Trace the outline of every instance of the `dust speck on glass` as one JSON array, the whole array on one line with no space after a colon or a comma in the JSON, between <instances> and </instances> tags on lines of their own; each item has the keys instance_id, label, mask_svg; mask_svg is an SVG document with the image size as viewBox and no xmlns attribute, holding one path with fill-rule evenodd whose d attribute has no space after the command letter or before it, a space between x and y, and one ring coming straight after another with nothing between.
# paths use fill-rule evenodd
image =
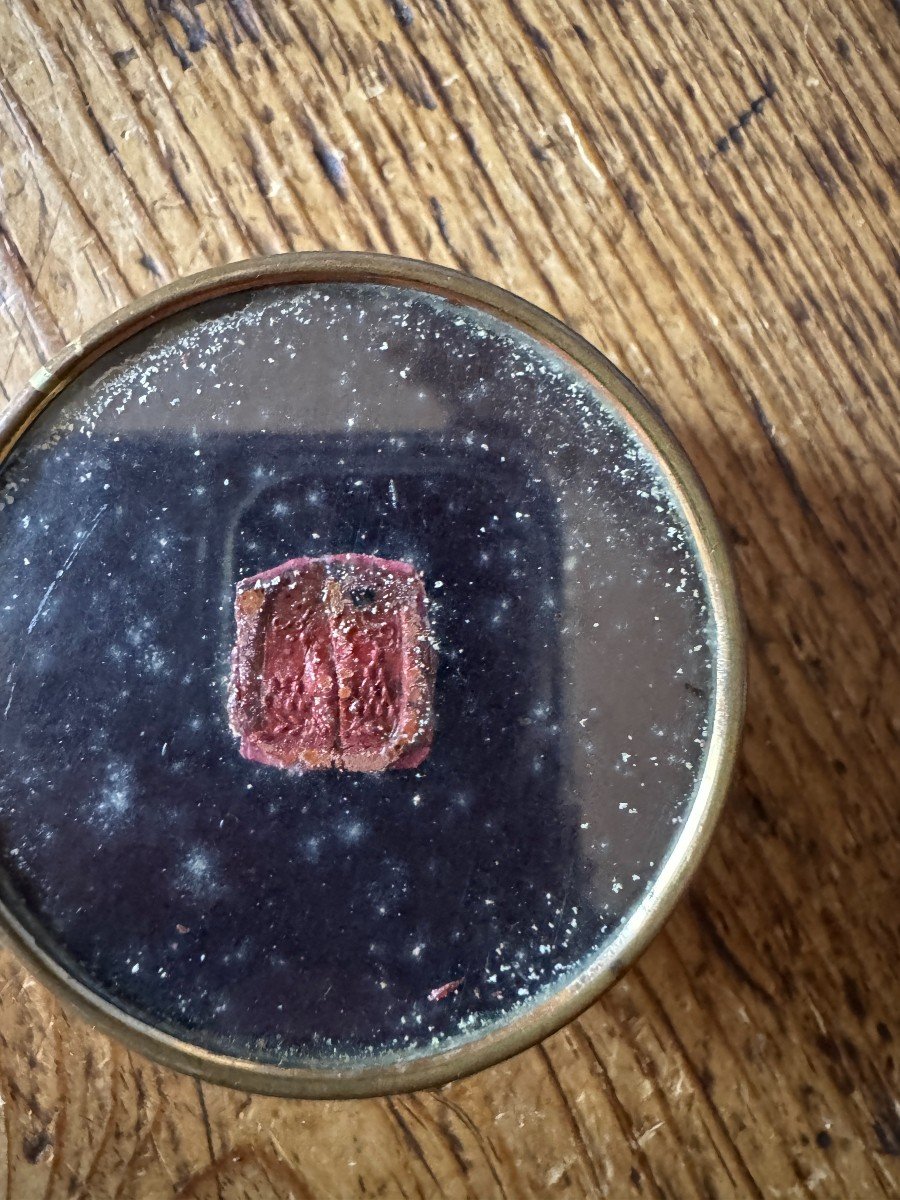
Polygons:
<instances>
[{"instance_id":1,"label":"dust speck on glass","mask_svg":"<svg viewBox=\"0 0 900 1200\"><path fill-rule=\"evenodd\" d=\"M48 408L19 443L0 478L4 595L0 604L0 885L3 897L83 982L129 1013L206 1049L290 1065L431 1052L476 1036L552 993L605 950L658 875L690 805L705 752L714 681L707 587L684 519L651 455L596 389L554 352L495 318L435 296L395 287L349 284L268 288L202 304L109 352ZM412 562L424 573L439 652L434 750L420 769L375 775L291 774L243 760L227 724L226 695L235 581L292 557L357 551Z\"/></svg>"}]
</instances>

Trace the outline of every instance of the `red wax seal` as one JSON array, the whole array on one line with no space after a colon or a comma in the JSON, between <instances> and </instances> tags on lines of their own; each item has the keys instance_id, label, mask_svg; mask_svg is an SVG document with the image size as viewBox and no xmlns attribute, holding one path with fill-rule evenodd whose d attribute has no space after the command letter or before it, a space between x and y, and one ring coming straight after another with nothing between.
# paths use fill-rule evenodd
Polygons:
<instances>
[{"instance_id":1,"label":"red wax seal","mask_svg":"<svg viewBox=\"0 0 900 1200\"><path fill-rule=\"evenodd\" d=\"M300 771L330 768L369 772L418 766L429 754L433 732L434 652L429 638L423 581L411 564L358 554L292 559L275 568L238 581L235 600L236 632L228 706L231 728L240 739L240 754L253 761Z\"/></svg>"}]
</instances>

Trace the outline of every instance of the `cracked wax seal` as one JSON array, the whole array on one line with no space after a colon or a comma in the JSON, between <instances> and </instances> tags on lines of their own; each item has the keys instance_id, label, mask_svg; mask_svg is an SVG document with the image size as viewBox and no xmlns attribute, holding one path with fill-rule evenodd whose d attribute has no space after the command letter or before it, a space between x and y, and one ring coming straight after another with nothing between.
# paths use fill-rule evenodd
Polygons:
<instances>
[{"instance_id":1,"label":"cracked wax seal","mask_svg":"<svg viewBox=\"0 0 900 1200\"><path fill-rule=\"evenodd\" d=\"M357 553L293 559L237 583L235 602L236 632L228 706L231 729L240 738L240 753L249 760L296 771L338 768L359 773L418 767L428 755L433 735L434 653L430 639L422 578L411 564Z\"/></svg>"}]
</instances>

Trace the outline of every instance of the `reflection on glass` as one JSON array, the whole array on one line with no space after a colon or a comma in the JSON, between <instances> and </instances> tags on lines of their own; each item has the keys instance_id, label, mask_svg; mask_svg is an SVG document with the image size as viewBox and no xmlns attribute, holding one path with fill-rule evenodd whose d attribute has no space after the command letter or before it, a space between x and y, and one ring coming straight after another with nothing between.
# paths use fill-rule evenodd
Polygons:
<instances>
[{"instance_id":1,"label":"reflection on glass","mask_svg":"<svg viewBox=\"0 0 900 1200\"><path fill-rule=\"evenodd\" d=\"M0 852L3 896L92 987L143 1019L205 1047L284 1063L429 1049L475 1033L550 992L605 946L663 864L694 791L711 700L711 659L705 586L683 521L653 460L590 386L548 350L490 317L431 296L380 286L275 288L208 303L107 355L36 422L4 469L0 640L9 677L0 686ZM241 759L227 724L226 694L235 580L295 556L358 551L406 560L424 572L439 649L434 750L417 772L290 774Z\"/></svg>"}]
</instances>

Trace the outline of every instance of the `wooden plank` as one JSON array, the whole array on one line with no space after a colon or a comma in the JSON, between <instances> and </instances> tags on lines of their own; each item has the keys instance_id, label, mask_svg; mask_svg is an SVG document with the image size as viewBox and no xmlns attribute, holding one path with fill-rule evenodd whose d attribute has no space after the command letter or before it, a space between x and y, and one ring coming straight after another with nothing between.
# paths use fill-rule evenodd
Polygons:
<instances>
[{"instance_id":1,"label":"wooden plank","mask_svg":"<svg viewBox=\"0 0 900 1200\"><path fill-rule=\"evenodd\" d=\"M261 253L330 246L425 256L497 281L562 316L602 348L654 398L694 459L732 536L752 642L750 711L741 771L715 844L688 897L637 967L573 1026L504 1066L430 1094L347 1104L287 1103L210 1088L144 1063L72 1018L6 954L0 960L0 1197L163 1197L414 1196L887 1197L898 1190L896 837L898 756L896 751L898 520L898 189L900 185L900 32L887 0L696 0L337 1L209 0L205 3L11 0L0 15L0 382L8 399L60 345L135 296L196 269Z\"/></svg>"}]
</instances>

